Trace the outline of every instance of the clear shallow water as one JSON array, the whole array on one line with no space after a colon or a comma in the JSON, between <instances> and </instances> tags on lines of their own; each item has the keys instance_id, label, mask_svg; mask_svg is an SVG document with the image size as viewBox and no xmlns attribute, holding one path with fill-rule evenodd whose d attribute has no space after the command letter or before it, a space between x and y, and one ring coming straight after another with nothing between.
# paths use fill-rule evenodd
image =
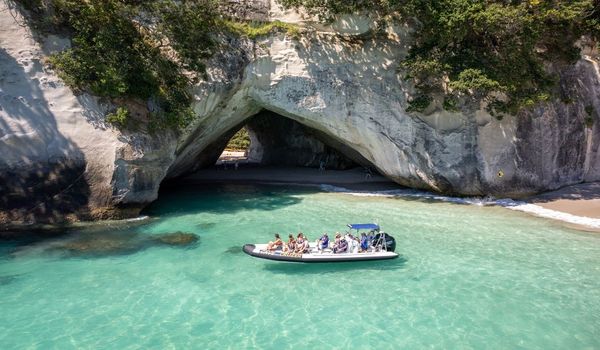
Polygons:
<instances>
[{"instance_id":1,"label":"clear shallow water","mask_svg":"<svg viewBox=\"0 0 600 350\"><path fill-rule=\"evenodd\" d=\"M566 229L554 222L495 207L486 207L395 198L360 197L295 188L242 186L218 186L208 190L184 190L164 195L147 213L158 219L121 229L109 225L99 231L108 237L138 233L138 239L176 230L199 234L201 242L188 248L145 245L120 254L72 255L54 248L73 236L55 238L33 243L10 241L0 242L0 342L2 349L41 348L120 348L391 348L600 349L600 236ZM315 265L280 263L254 259L240 252L242 243L271 240L272 233L305 232L313 240L323 231L343 230L345 223L375 221L397 238L400 258L392 261Z\"/></svg>"}]
</instances>

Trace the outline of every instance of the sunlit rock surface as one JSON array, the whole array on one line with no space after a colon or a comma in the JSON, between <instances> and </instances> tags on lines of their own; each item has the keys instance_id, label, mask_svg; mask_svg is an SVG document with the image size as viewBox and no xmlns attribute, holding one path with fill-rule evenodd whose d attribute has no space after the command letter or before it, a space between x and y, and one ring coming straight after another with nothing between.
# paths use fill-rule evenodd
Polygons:
<instances>
[{"instance_id":1,"label":"sunlit rock surface","mask_svg":"<svg viewBox=\"0 0 600 350\"><path fill-rule=\"evenodd\" d=\"M424 113L409 113L405 110L416 91L397 68L411 44L410 28L398 26L379 32L373 31L372 21L363 16L342 16L330 26L317 25L312 18L278 7L274 1L253 1L263 17L297 23L303 32L298 40L279 32L257 40L229 39L227 48L208 62L208 78L193 88L195 121L179 134L167 131L151 136L141 132L121 133L105 122L105 116L113 106L93 96L73 93L44 63L46 54L69 45L68 40L55 37L35 39L15 10L7 11L7 1L0 0L0 215L0 222L103 218L136 215L140 208L156 199L160 183L165 179L184 175L211 161L235 130L260 111L270 110L307 127L361 165L365 163L399 184L441 192L465 195L519 196L580 182L600 180L600 74L597 51L586 51L583 59L561 71L557 99L538 105L523 113L498 120L487 113L482 105L466 102L457 113L445 112L437 99ZM131 105L142 120L150 107ZM238 1L229 1L232 11L241 11Z\"/></svg>"}]
</instances>

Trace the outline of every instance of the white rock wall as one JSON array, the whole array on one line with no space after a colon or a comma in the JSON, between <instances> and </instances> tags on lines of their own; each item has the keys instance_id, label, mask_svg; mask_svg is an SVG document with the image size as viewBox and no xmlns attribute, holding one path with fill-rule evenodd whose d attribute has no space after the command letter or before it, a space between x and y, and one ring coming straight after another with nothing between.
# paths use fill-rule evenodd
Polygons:
<instances>
[{"instance_id":1,"label":"white rock wall","mask_svg":"<svg viewBox=\"0 0 600 350\"><path fill-rule=\"evenodd\" d=\"M65 41L55 37L49 37L43 45L34 40L33 35L18 12L10 8L7 0L0 0L0 172L9 169L20 169L24 177L29 168L44 172L44 165L50 166L67 160L74 166L81 166L85 173L84 177L91 189L90 203L94 206L110 205L112 189L111 180L113 175L116 149L125 145L118 137L118 133L107 127L103 121L105 111L97 102L96 98L86 94L76 95L50 70L43 60L49 50L64 47Z\"/></svg>"},{"instance_id":2,"label":"white rock wall","mask_svg":"<svg viewBox=\"0 0 600 350\"><path fill-rule=\"evenodd\" d=\"M310 18L269 6L271 18L293 18L305 31L299 41L280 33L258 40L230 39L229 47L208 63L208 79L193 88L196 120L180 134L166 131L153 136L141 133L121 134L104 124L105 106L87 94L75 95L44 63L44 56L69 44L67 40L53 37L37 42L16 12L8 9L6 0L0 0L0 180L4 174L25 174L34 170L49 179L62 176L52 172L52 164L65 164L80 172L88 187L88 205L91 209L115 206L141 206L155 200L161 181L166 177L174 177L193 171L225 134L262 109L271 110L316 130L336 143L349 147L385 175L403 185L465 195L520 195L551 189L578 182L600 180L600 76L597 56L590 55L561 73L560 93L573 102L556 101L542 104L521 115L497 120L481 109L474 108L458 113L443 112L439 102L424 113L406 113L407 102L415 92L396 69L410 46L410 28L397 26L386 31L386 36L371 36L372 22L363 17L342 17L330 27L320 29ZM587 129L583 122L587 105L593 107L593 126ZM0 193L7 193L6 183L0 183Z\"/></svg>"}]
</instances>

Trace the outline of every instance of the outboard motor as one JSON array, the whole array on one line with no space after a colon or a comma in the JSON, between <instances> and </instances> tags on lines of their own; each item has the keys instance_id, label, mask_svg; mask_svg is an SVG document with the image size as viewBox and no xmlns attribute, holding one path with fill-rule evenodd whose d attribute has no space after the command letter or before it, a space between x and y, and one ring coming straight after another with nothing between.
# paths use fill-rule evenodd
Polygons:
<instances>
[{"instance_id":1,"label":"outboard motor","mask_svg":"<svg viewBox=\"0 0 600 350\"><path fill-rule=\"evenodd\" d=\"M377 247L381 247L381 249L388 248L385 250L392 252L394 252L396 247L396 242L394 238L386 233L382 231L381 232L376 234L373 239L372 244L372 246ZM384 238L385 240L385 245L384 242Z\"/></svg>"}]
</instances>

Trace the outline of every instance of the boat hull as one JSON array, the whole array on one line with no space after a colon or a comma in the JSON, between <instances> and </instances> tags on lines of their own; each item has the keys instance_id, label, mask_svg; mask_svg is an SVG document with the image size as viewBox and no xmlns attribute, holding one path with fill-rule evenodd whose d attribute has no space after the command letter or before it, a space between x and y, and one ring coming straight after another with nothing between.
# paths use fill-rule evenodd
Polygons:
<instances>
[{"instance_id":1,"label":"boat hull","mask_svg":"<svg viewBox=\"0 0 600 350\"><path fill-rule=\"evenodd\" d=\"M262 244L247 244L243 246L243 251L247 254L255 257L269 260L294 262L311 263L342 262L368 261L393 259L398 257L397 253L382 251L384 252L361 253L338 253L340 254L326 253L321 254L319 253L295 254L287 255L280 251L268 252L266 250L266 245Z\"/></svg>"}]
</instances>

